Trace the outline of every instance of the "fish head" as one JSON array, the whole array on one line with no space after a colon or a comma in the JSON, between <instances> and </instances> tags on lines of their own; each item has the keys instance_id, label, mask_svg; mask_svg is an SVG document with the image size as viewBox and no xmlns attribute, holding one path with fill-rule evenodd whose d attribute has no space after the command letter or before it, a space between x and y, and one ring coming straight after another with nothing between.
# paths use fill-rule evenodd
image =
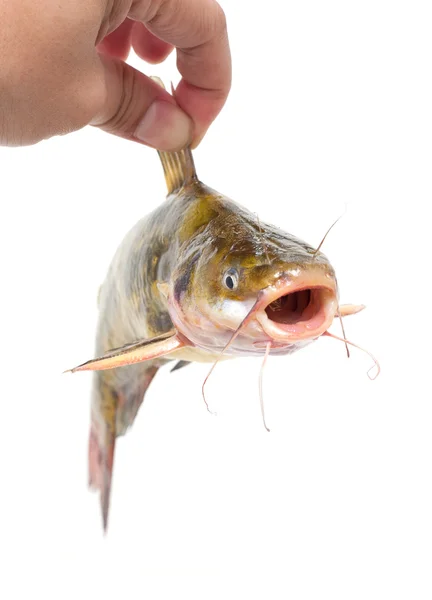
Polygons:
<instances>
[{"instance_id":1,"label":"fish head","mask_svg":"<svg viewBox=\"0 0 432 600\"><path fill-rule=\"evenodd\" d=\"M230 230L227 226L200 241L198 252L193 252L179 267L174 284L174 297L171 316L177 329L196 346L206 350L222 350L229 344L225 351L227 355L246 355L263 353L270 342L272 354L285 354L301 348L326 332L338 311L338 287L334 270L326 256L301 240L274 227L244 219Z\"/></svg>"}]
</instances>

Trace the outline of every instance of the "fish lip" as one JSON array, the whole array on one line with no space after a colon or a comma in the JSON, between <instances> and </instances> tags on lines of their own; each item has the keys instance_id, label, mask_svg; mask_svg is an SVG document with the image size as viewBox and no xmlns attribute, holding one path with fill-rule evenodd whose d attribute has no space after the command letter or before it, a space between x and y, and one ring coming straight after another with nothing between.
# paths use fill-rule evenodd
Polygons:
<instances>
[{"instance_id":1,"label":"fish lip","mask_svg":"<svg viewBox=\"0 0 432 600\"><path fill-rule=\"evenodd\" d=\"M338 302L337 297L337 285L334 277L326 273L306 274L294 279L288 276L274 285L262 290L260 302L256 308L255 317L266 335L273 341L290 345L300 341L316 339L324 333L331 324L337 311ZM279 323L269 318L266 312L266 308L277 299L289 294L302 291L307 289L318 291L314 301L319 303L319 308L310 318L302 321L301 319L294 323Z\"/></svg>"}]
</instances>

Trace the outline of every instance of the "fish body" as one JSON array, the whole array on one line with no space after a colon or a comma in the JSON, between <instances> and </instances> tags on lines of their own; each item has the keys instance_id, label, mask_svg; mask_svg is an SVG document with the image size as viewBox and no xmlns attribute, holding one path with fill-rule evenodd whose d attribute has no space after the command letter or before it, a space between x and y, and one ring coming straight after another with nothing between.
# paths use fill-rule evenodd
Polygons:
<instances>
[{"instance_id":1,"label":"fish body","mask_svg":"<svg viewBox=\"0 0 432 600\"><path fill-rule=\"evenodd\" d=\"M96 358L72 370L94 370L89 451L89 484L100 490L104 528L107 524L115 442L117 437L124 434L133 423L150 383L162 365L177 359L176 367L193 361L214 362L222 358L293 353L324 334L338 313L338 287L335 273L326 256L305 242L271 225L260 222L256 215L198 180L190 149L175 153L160 153L168 188L167 200L137 223L126 236L115 255L99 294L99 319L96 346ZM344 314L356 313L359 307L351 306Z\"/></svg>"},{"instance_id":2,"label":"fish body","mask_svg":"<svg viewBox=\"0 0 432 600\"><path fill-rule=\"evenodd\" d=\"M213 362L228 341L233 330L246 315L264 286L284 284L284 275L294 282L311 273L312 277L320 276L327 279L333 305L336 300L337 286L334 271L324 254L314 257L315 248L271 225L259 222L256 215L198 181L192 181L169 195L165 203L137 223L124 239L114 257L106 279L100 290L99 301L100 320L96 351L99 355L135 340L148 339L167 333L175 326L195 345L176 351L176 356L193 356L196 361ZM256 355L261 350L250 346L250 336L227 349L227 355ZM310 342L310 336L298 339L274 348L271 353L289 353ZM231 271L240 279L235 290L224 287L223 277ZM269 338L264 334L258 337L256 327L252 325L254 342L267 342ZM282 309L281 300L278 295L273 304L275 314Z\"/></svg>"}]
</instances>

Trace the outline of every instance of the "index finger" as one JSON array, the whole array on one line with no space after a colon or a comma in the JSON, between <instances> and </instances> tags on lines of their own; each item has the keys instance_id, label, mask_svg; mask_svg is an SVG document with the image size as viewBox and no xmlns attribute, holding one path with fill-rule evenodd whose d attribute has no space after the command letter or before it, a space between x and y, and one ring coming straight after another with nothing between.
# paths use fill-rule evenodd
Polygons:
<instances>
[{"instance_id":1,"label":"index finger","mask_svg":"<svg viewBox=\"0 0 432 600\"><path fill-rule=\"evenodd\" d=\"M129 17L145 24L146 28L160 39L176 47L177 51L177 66L182 78L175 92L175 98L180 107L192 118L195 127L192 146L196 146L222 108L228 95L231 83L231 61L225 15L219 4L214 0L137 0L130 10Z\"/></svg>"}]
</instances>

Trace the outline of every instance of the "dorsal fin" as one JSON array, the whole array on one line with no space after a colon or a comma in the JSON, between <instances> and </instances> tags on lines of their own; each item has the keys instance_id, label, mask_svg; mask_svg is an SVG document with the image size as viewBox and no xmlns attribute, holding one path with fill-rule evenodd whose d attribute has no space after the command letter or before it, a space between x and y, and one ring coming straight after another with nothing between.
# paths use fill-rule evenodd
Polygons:
<instances>
[{"instance_id":1,"label":"dorsal fin","mask_svg":"<svg viewBox=\"0 0 432 600\"><path fill-rule=\"evenodd\" d=\"M179 189L183 186L194 181L197 181L197 177L191 150L188 148L177 152L164 152L158 151L159 156L163 166L165 178L169 194Z\"/></svg>"},{"instance_id":2,"label":"dorsal fin","mask_svg":"<svg viewBox=\"0 0 432 600\"><path fill-rule=\"evenodd\" d=\"M162 164L169 194L179 189L183 186L194 181L197 181L197 177L192 154L190 148L186 148L177 152L168 152L158 151ZM155 75L150 78L165 90L162 80Z\"/></svg>"}]
</instances>

